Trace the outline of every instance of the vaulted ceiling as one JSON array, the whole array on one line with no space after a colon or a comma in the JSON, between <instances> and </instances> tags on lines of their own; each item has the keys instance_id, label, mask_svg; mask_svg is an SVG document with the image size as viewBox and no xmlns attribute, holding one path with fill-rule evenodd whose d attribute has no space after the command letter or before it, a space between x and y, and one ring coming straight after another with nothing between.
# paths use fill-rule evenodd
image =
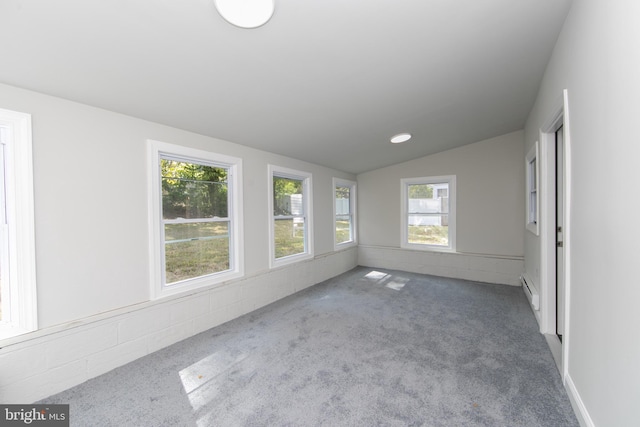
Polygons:
<instances>
[{"instance_id":1,"label":"vaulted ceiling","mask_svg":"<svg viewBox=\"0 0 640 427\"><path fill-rule=\"evenodd\" d=\"M277 0L272 21L256 29L241 29L226 22L216 11L212 0L1 0L0 5L0 82L17 86L354 173L366 171L521 129L533 102L546 65L570 5L570 0ZM397 132L411 132L415 137L408 143L393 146L388 139Z\"/></svg>"}]
</instances>

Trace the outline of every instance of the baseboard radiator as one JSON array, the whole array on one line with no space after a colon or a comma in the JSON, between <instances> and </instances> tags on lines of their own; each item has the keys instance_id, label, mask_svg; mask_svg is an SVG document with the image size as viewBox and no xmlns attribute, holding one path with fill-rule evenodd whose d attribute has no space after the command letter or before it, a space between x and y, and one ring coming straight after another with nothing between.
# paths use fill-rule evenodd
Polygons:
<instances>
[{"instance_id":1,"label":"baseboard radiator","mask_svg":"<svg viewBox=\"0 0 640 427\"><path fill-rule=\"evenodd\" d=\"M524 291L530 303L534 310L539 310L539 295L538 291L533 284L533 283L527 276L523 274L520 278Z\"/></svg>"}]
</instances>

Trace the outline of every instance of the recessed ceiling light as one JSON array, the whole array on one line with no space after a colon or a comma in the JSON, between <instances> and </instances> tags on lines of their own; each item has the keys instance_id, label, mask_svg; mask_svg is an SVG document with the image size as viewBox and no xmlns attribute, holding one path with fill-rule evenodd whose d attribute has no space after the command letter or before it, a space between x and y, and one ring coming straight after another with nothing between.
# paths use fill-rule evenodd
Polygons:
<instances>
[{"instance_id":1,"label":"recessed ceiling light","mask_svg":"<svg viewBox=\"0 0 640 427\"><path fill-rule=\"evenodd\" d=\"M223 18L230 23L241 28L245 28L250 29L260 27L270 20L274 12L275 7L274 0L214 0L215 7Z\"/></svg>"},{"instance_id":2,"label":"recessed ceiling light","mask_svg":"<svg viewBox=\"0 0 640 427\"><path fill-rule=\"evenodd\" d=\"M412 135L409 133L400 133L391 137L390 142L396 144L405 142L411 139Z\"/></svg>"}]
</instances>

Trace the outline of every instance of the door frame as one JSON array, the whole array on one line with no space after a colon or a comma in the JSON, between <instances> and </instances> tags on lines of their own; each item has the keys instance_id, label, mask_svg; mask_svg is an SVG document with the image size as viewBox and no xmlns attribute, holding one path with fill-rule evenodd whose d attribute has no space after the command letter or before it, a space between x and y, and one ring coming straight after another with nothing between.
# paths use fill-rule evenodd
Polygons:
<instances>
[{"instance_id":1,"label":"door frame","mask_svg":"<svg viewBox=\"0 0 640 427\"><path fill-rule=\"evenodd\" d=\"M540 329L546 338L564 382L568 374L568 366L570 343L570 333L571 245L571 142L568 99L568 92L566 88L554 106L540 130L541 170L540 182L541 192L540 208L541 212L540 233L541 263L540 267L541 285L541 316ZM560 126L564 126L564 219L563 223L564 251L564 281L565 287L564 302L564 332L562 343L556 334L556 234L555 149L555 132Z\"/></svg>"}]
</instances>

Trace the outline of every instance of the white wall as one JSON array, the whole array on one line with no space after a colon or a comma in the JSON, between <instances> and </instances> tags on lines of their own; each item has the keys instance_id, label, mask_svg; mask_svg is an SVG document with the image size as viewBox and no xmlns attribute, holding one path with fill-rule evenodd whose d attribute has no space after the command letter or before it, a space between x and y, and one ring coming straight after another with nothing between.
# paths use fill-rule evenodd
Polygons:
<instances>
[{"instance_id":1,"label":"white wall","mask_svg":"<svg viewBox=\"0 0 640 427\"><path fill-rule=\"evenodd\" d=\"M401 268L406 270L476 280L518 285L518 276L522 270L524 214L524 155L522 130L498 137L358 175L359 196L360 264L375 267ZM422 251L390 250L400 248L401 212L400 181L403 178L436 176L457 175L457 189L456 250L459 256Z\"/></svg>"},{"instance_id":2,"label":"white wall","mask_svg":"<svg viewBox=\"0 0 640 427\"><path fill-rule=\"evenodd\" d=\"M567 387L577 407L582 425L611 426L638 425L638 403L640 399L640 342L638 330L640 323L638 272L637 265L640 258L640 194L637 187L640 182L638 127L640 106L640 3L627 0L575 0L545 73L536 103L527 121L525 133L527 151L538 138L539 129L556 104L564 89L568 89L571 139L571 235L569 243L571 248L570 319L568 334ZM526 232L526 268L532 277L540 266L540 241L536 236ZM609 208L601 210L601 202Z\"/></svg>"},{"instance_id":3,"label":"white wall","mask_svg":"<svg viewBox=\"0 0 640 427\"><path fill-rule=\"evenodd\" d=\"M332 177L354 180L353 175L200 135L5 85L0 85L0 108L31 113L33 126L33 140L38 311L40 331L11 341L0 350L0 401L23 401L44 397L103 371L88 368L88 357L109 350L111 359L127 361L224 321L237 316L356 266L356 249L335 253L333 248ZM146 151L147 138L182 145L242 158L244 175L244 245L246 278L223 286L224 292L205 290L194 296L193 307L184 308L182 298L150 303ZM267 163L313 173L315 260L284 268L276 274L269 270L267 192L268 186ZM126 349L120 322L129 317L139 320L137 337L139 347ZM95 326L107 323L103 341L83 343L87 329ZM73 370L72 381L63 380ZM155 341L154 334L167 337ZM15 365L16 359L29 362ZM65 350L69 345L75 352Z\"/></svg>"}]
</instances>

